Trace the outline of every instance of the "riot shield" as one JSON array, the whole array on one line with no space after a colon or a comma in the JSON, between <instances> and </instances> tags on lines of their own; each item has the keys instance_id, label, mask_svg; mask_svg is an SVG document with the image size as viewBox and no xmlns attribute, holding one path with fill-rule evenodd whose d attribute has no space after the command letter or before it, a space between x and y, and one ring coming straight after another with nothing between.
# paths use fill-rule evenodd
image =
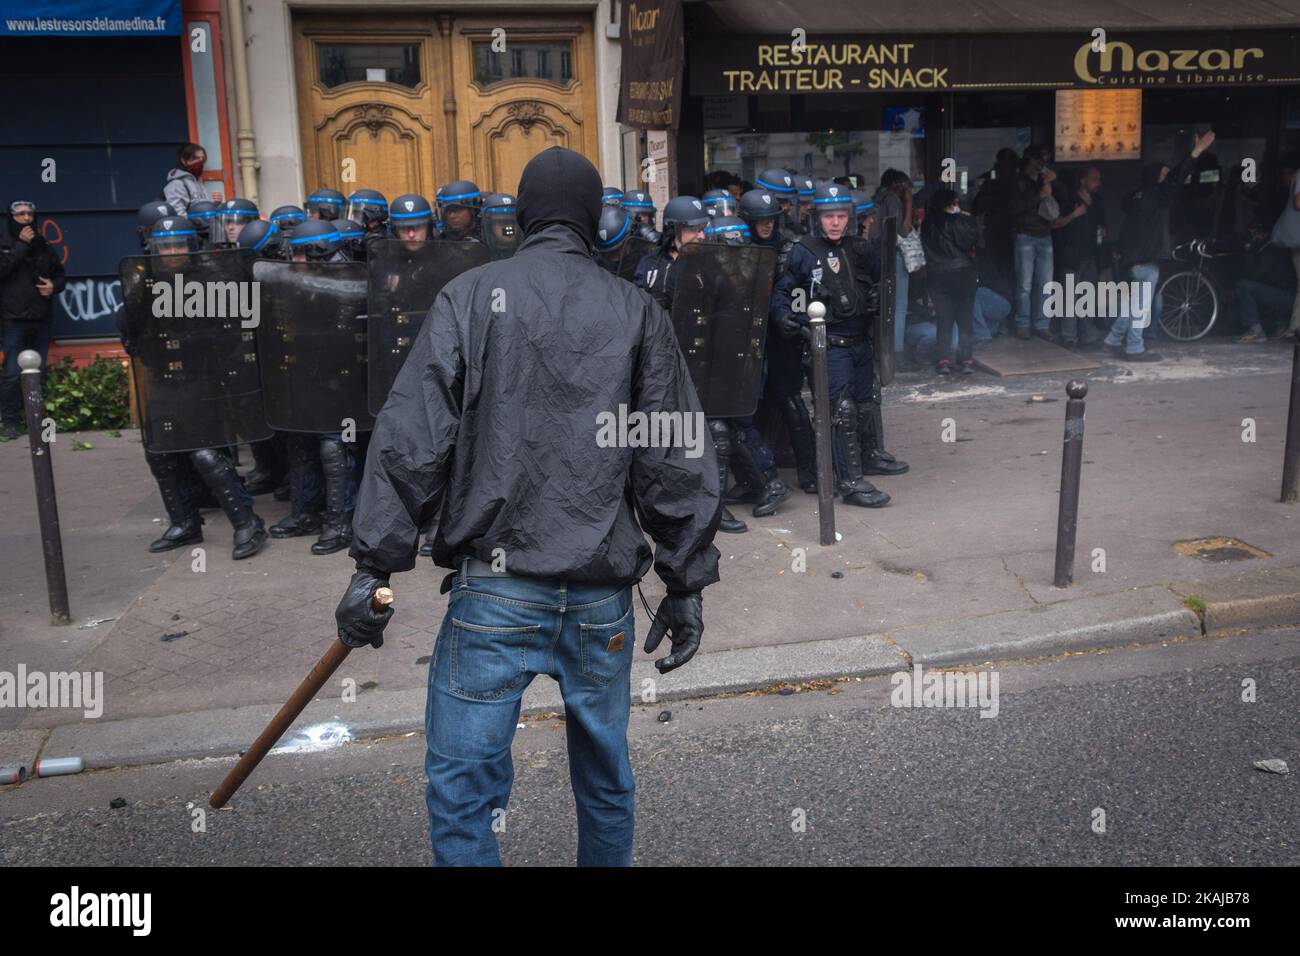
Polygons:
<instances>
[{"instance_id":1,"label":"riot shield","mask_svg":"<svg viewBox=\"0 0 1300 956\"><path fill-rule=\"evenodd\" d=\"M656 252L659 248L657 244L639 236L632 236L625 243L619 256L616 260L606 256L613 264L613 271L620 277L630 282L635 281L636 270L638 265L643 258Z\"/></svg>"},{"instance_id":2,"label":"riot shield","mask_svg":"<svg viewBox=\"0 0 1300 956\"><path fill-rule=\"evenodd\" d=\"M366 309L366 264L351 262L289 262L258 260L253 264L253 277L259 282L264 315L258 330L258 344L267 421L274 429L293 432L330 433L343 431L350 419L359 432L373 428L373 420L366 407L366 328L361 317Z\"/></svg>"},{"instance_id":3,"label":"riot shield","mask_svg":"<svg viewBox=\"0 0 1300 956\"><path fill-rule=\"evenodd\" d=\"M693 243L683 249L675 263L676 287L672 312L673 326L706 416L714 419L752 415L758 402L766 338L771 278L775 265L776 251L770 247Z\"/></svg>"},{"instance_id":4,"label":"riot shield","mask_svg":"<svg viewBox=\"0 0 1300 956\"><path fill-rule=\"evenodd\" d=\"M511 257L521 243L523 235L515 215L515 211L512 206L507 212L487 210L483 213L482 220L483 243L487 246L492 260L498 260Z\"/></svg>"},{"instance_id":5,"label":"riot shield","mask_svg":"<svg viewBox=\"0 0 1300 956\"><path fill-rule=\"evenodd\" d=\"M368 407L372 414L379 413L424 321L437 296L449 281L464 272L490 261L490 251L484 243L444 240L433 240L416 243L385 239L370 243L368 263L369 366Z\"/></svg>"},{"instance_id":6,"label":"riot shield","mask_svg":"<svg viewBox=\"0 0 1300 956\"><path fill-rule=\"evenodd\" d=\"M879 277L878 313L874 327L874 354L877 365L876 379L883 385L893 384L894 376L894 336L895 306L897 293L896 274L897 242L897 219L892 217L883 221L878 245L880 254Z\"/></svg>"},{"instance_id":7,"label":"riot shield","mask_svg":"<svg viewBox=\"0 0 1300 956\"><path fill-rule=\"evenodd\" d=\"M135 352L132 367L142 441L147 451L161 453L181 452L262 440L272 435L264 416L253 322L261 313L241 250L216 250L165 256L135 256L122 259L120 266L125 324Z\"/></svg>"}]
</instances>

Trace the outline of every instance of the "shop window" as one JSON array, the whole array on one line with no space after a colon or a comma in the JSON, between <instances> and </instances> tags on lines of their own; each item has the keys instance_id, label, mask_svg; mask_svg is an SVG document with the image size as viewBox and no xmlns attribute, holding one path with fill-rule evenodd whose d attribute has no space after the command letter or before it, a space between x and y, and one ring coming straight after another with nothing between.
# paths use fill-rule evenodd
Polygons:
<instances>
[{"instance_id":1,"label":"shop window","mask_svg":"<svg viewBox=\"0 0 1300 956\"><path fill-rule=\"evenodd\" d=\"M561 41L509 42L506 51L492 50L492 41L473 42L474 80L479 87L488 87L512 79L525 79L551 83L558 86L566 85L573 79L571 42Z\"/></svg>"},{"instance_id":2,"label":"shop window","mask_svg":"<svg viewBox=\"0 0 1300 956\"><path fill-rule=\"evenodd\" d=\"M198 130L199 143L203 145L207 154L207 169L214 171L224 170L226 165L222 149L211 27L206 21L193 21L187 24L187 33L190 39L186 46L190 62L193 84L195 117Z\"/></svg>"},{"instance_id":3,"label":"shop window","mask_svg":"<svg viewBox=\"0 0 1300 956\"><path fill-rule=\"evenodd\" d=\"M346 44L318 44L318 75L322 86L328 89L354 82L377 82L393 84L413 89L419 85L421 80L418 44L403 45L393 44Z\"/></svg>"},{"instance_id":4,"label":"shop window","mask_svg":"<svg viewBox=\"0 0 1300 956\"><path fill-rule=\"evenodd\" d=\"M1003 149L1013 149L1019 157L1031 142L1031 129L1026 127L957 128L953 132L953 158L956 164L954 172L956 180L952 187L962 196L973 197L979 190L982 178L990 173L994 166L998 152Z\"/></svg>"},{"instance_id":5,"label":"shop window","mask_svg":"<svg viewBox=\"0 0 1300 956\"><path fill-rule=\"evenodd\" d=\"M797 175L810 177L816 180L852 176L869 192L874 192L885 169L896 168L907 173L918 186L924 181L924 127L913 124L909 127L888 130L829 130L810 132L747 133L705 130L705 172L724 170L751 184L765 168L775 167L792 169Z\"/></svg>"}]
</instances>

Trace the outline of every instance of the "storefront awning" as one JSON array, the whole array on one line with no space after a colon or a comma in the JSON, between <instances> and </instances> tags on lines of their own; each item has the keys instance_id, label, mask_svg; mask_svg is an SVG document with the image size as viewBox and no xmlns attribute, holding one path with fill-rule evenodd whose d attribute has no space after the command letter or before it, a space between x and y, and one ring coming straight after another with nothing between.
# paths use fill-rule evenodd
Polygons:
<instances>
[{"instance_id":1,"label":"storefront awning","mask_svg":"<svg viewBox=\"0 0 1300 956\"><path fill-rule=\"evenodd\" d=\"M871 33L1047 32L1082 31L1087 35L1095 28L1141 30L1276 27L1295 28L1300 22L1300 0L1233 0L1217 3L1200 0L1064 0L908 0L896 3L885 0L841 0L835 3L810 3L805 0L705 0L686 4L695 23L742 34L787 35L797 27L810 34Z\"/></svg>"}]
</instances>

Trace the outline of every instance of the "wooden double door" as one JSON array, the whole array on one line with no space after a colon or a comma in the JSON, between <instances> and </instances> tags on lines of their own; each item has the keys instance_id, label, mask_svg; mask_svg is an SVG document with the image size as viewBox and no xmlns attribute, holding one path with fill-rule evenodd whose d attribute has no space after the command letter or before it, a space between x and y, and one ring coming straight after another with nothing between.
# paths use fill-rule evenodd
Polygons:
<instances>
[{"instance_id":1,"label":"wooden double door","mask_svg":"<svg viewBox=\"0 0 1300 956\"><path fill-rule=\"evenodd\" d=\"M438 186L456 179L472 179L483 189L516 193L522 168L534 154L555 144L581 152L599 166L592 20L579 15L475 16L444 12L422 14L359 13L353 14L300 14L294 17L294 39L305 191L328 186L347 194L358 188L376 188L389 199L404 193L419 193L431 201Z\"/></svg>"}]
</instances>

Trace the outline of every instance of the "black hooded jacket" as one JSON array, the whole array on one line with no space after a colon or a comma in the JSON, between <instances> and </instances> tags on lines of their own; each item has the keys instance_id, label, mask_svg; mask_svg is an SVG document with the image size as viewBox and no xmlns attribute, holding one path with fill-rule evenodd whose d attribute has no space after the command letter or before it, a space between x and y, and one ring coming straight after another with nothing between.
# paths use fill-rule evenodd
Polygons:
<instances>
[{"instance_id":1,"label":"black hooded jacket","mask_svg":"<svg viewBox=\"0 0 1300 956\"><path fill-rule=\"evenodd\" d=\"M603 186L592 164L576 153L554 147L533 158L522 175L518 208L525 239L513 257L472 269L447 284L433 306L375 424L354 517L353 557L359 567L382 576L414 567L420 526L438 516L433 558L450 569L463 554L491 562L498 547L510 573L588 583L628 584L648 572L653 558L642 529L656 541L652 564L671 592L695 591L718 580L718 550L711 544L719 522L721 488L714 453L696 394L667 314L644 292L604 270L591 257ZM669 412L691 417L692 447L621 447L601 439L601 423L619 417L620 405L627 412Z\"/></svg>"},{"instance_id":2,"label":"black hooded jacket","mask_svg":"<svg viewBox=\"0 0 1300 956\"><path fill-rule=\"evenodd\" d=\"M35 235L31 244L18 238L22 228L11 216L6 222L6 228L0 231L0 319L48 322L53 318L54 298L65 288L66 279L59 253L41 236L39 219L32 223ZM39 278L47 278L53 283L54 293L48 297L40 295L36 284Z\"/></svg>"}]
</instances>

